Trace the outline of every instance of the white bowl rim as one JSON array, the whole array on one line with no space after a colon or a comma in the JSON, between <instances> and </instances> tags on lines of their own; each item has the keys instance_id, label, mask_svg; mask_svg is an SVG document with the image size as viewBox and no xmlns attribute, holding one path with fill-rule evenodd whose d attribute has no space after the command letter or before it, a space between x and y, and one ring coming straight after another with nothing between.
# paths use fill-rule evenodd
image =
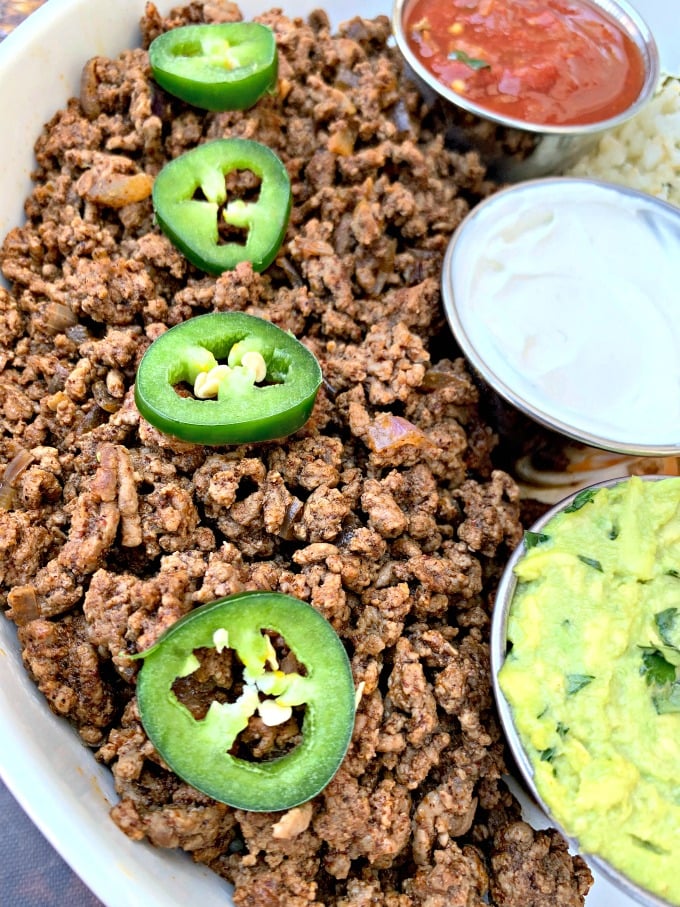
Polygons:
<instances>
[{"instance_id":1,"label":"white bowl rim","mask_svg":"<svg viewBox=\"0 0 680 907\"><path fill-rule=\"evenodd\" d=\"M15 628L0 615L0 731L8 736L0 750L0 773L7 786L52 845L107 907L183 907L193 899L208 907L232 903L224 882L212 872L193 863L187 855L165 852L144 843L129 841L107 817L112 788L110 771L97 763L65 721L51 714L21 665ZM143 0L48 0L0 43L0 82L7 87L0 94L0 108L5 110L22 71L29 80L34 76L22 69L26 45L38 42L41 57L38 65L48 72L43 82L55 92L39 99L39 110L30 112L32 120L46 119L65 102L68 73L48 70L47 49L58 49L59 41L77 42L83 53L79 67L94 51L88 42L90 16L107 8L115 26L112 35L117 35L120 21L132 32L143 11ZM7 170L6 181L25 197L24 185L30 188L31 155L27 151ZM304 15L322 5L338 20L346 18L345 9L337 0L292 0L295 14ZM71 774L56 779L60 785L55 789L50 774L65 752L84 755L84 764L74 764ZM32 725L28 749L19 747L14 713L20 711ZM8 206L4 195L0 215L8 214L6 226L0 225L0 235L21 222L21 204ZM88 840L88 831L80 824L83 813L97 814L96 840ZM367 16L389 13L378 0L371 0L355 13ZM178 4L178 0L154 0L162 15ZM242 10L256 5L267 10L275 3L240 0ZM112 53L134 45L129 41L108 51ZM101 851L99 859L92 859L92 849ZM107 33L103 44L118 39ZM7 135L2 139L5 146L14 139Z\"/></svg>"},{"instance_id":2,"label":"white bowl rim","mask_svg":"<svg viewBox=\"0 0 680 907\"><path fill-rule=\"evenodd\" d=\"M15 626L0 613L0 776L11 794L57 852L106 907L184 907L193 901L205 907L226 907L233 903L230 884L206 866L192 861L190 854L160 848L128 838L109 817L110 808L118 799L109 767L99 764L69 723L49 710L43 696L22 665ZM13 128L6 128L0 148L0 242L8 231L22 223L23 201L32 189L31 173L35 165L33 147L42 127L77 92L80 73L87 59L97 54L112 56L139 43L139 22L144 12L144 0L48 0L0 42L0 117ZM388 16L382 0L367 0L360 11L348 14L339 0L329 0L324 4L334 26L353 15ZM284 15L306 17L320 6L319 0L288 0ZM268 0L238 0L245 18L279 6ZM181 3L177 0L154 0L162 16Z\"/></svg>"}]
</instances>

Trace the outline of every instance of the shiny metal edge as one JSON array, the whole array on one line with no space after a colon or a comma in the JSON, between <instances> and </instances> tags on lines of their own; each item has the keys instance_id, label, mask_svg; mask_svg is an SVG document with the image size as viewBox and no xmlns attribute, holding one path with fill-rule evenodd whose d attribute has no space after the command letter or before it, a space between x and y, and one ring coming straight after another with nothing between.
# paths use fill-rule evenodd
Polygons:
<instances>
[{"instance_id":1,"label":"shiny metal edge","mask_svg":"<svg viewBox=\"0 0 680 907\"><path fill-rule=\"evenodd\" d=\"M397 46L413 72L435 92L456 106L483 119L489 120L503 126L546 136L597 134L621 124L639 112L655 91L660 77L660 59L657 43L651 30L642 16L625 0L584 0L591 6L601 10L617 21L640 50L644 60L646 75L637 99L627 110L613 117L592 124L565 126L530 123L512 118L505 118L474 103L449 89L435 78L432 73L423 66L411 50L403 30L403 13L412 0L394 0L391 14L392 30Z\"/></svg>"},{"instance_id":2,"label":"shiny metal edge","mask_svg":"<svg viewBox=\"0 0 680 907\"><path fill-rule=\"evenodd\" d=\"M617 194L622 194L642 200L653 208L657 207L680 222L680 210L675 205L636 189L595 178L585 177L545 176L514 184L501 189L472 208L460 223L452 235L444 256L441 277L442 305L450 328L465 357L478 375L507 402L535 422L544 427L589 446L631 456L680 456L680 441L663 444L637 444L596 434L568 423L544 411L531 406L489 368L470 339L458 313L453 286L452 265L458 243L465 230L507 195L523 192L540 191L543 186L558 184L565 189L568 184L589 184Z\"/></svg>"},{"instance_id":3,"label":"shiny metal edge","mask_svg":"<svg viewBox=\"0 0 680 907\"><path fill-rule=\"evenodd\" d=\"M496 705L507 744L520 773L523 784L530 797L546 815L551 825L557 829L574 851L578 852L610 882L644 907L675 907L675 905L640 887L622 872L600 857L582 850L577 839L569 834L554 817L535 786L533 767L514 724L512 710L501 689L498 676L505 660L507 641L507 625L512 602L517 584L513 569L526 552L522 541L513 552L506 565L497 588L492 615L490 638L491 681ZM532 524L529 531L540 532L549 521L573 501L583 491L615 486L630 479L627 475L593 484L572 493L556 504ZM639 477L646 481L659 481L673 477L657 475L646 475Z\"/></svg>"}]
</instances>

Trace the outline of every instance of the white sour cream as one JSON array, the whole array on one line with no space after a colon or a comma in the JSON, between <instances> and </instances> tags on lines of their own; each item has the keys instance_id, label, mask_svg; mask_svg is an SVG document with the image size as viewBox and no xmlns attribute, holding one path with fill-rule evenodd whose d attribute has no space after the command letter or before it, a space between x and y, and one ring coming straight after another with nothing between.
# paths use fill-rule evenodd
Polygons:
<instances>
[{"instance_id":1,"label":"white sour cream","mask_svg":"<svg viewBox=\"0 0 680 907\"><path fill-rule=\"evenodd\" d=\"M447 252L443 275L444 303L453 332L474 367L502 396L539 421L587 443L631 453L680 453L680 211L651 197L620 187L581 179L555 178L522 183L500 192L473 210L458 230Z\"/></svg>"}]
</instances>

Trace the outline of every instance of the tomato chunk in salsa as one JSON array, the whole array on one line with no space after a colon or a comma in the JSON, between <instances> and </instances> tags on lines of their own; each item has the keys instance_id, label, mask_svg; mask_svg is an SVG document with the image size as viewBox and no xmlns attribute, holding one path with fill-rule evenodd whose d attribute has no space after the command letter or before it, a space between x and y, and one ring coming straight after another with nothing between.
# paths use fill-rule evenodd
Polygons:
<instances>
[{"instance_id":1,"label":"tomato chunk in salsa","mask_svg":"<svg viewBox=\"0 0 680 907\"><path fill-rule=\"evenodd\" d=\"M577 125L602 121L623 112L639 95L645 76L644 62L639 48L614 19L586 2L570 0L414 0L405 8L404 33L415 56L441 83L477 105L503 116L538 125Z\"/></svg>"}]
</instances>

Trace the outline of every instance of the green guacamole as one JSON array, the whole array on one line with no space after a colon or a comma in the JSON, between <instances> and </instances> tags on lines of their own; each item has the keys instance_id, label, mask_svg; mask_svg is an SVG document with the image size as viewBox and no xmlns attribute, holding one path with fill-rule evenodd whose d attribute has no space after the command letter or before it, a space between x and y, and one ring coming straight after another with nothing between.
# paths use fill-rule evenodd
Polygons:
<instances>
[{"instance_id":1,"label":"green guacamole","mask_svg":"<svg viewBox=\"0 0 680 907\"><path fill-rule=\"evenodd\" d=\"M600 856L643 887L680 906L680 664L680 477L648 482L634 476L610 488L582 493L569 508L551 519L540 532L526 534L527 551L516 567L518 583L511 607L507 633L512 646L499 675L500 686L513 711L515 724L534 769L537 790L565 831L578 840L582 851Z\"/></svg>"}]
</instances>

